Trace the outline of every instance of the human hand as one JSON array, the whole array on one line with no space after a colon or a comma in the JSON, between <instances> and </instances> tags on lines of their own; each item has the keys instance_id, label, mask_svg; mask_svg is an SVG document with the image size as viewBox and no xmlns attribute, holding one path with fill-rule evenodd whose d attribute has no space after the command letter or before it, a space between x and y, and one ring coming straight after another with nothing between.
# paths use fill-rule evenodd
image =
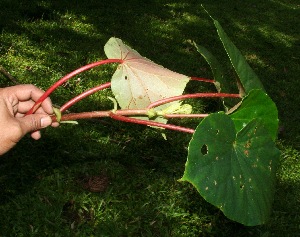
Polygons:
<instances>
[{"instance_id":1,"label":"human hand","mask_svg":"<svg viewBox=\"0 0 300 237\"><path fill-rule=\"evenodd\" d=\"M0 88L0 156L9 150L26 134L30 132L33 139L38 140L41 136L40 132L39 130L48 126L57 124L53 124L50 116L53 112L52 104L50 98L48 98L43 102L38 110L33 114L25 116L25 115L44 92L36 87L32 85L19 85L5 88Z\"/></svg>"}]
</instances>

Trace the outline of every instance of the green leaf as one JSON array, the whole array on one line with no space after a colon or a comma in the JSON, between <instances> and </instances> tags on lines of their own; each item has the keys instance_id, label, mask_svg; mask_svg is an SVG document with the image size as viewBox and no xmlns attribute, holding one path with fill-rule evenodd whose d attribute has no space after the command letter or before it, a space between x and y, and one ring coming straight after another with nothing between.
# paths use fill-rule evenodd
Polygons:
<instances>
[{"instance_id":1,"label":"green leaf","mask_svg":"<svg viewBox=\"0 0 300 237\"><path fill-rule=\"evenodd\" d=\"M278 129L278 113L277 108L275 104L267 94L261 90L252 90L242 101L241 105L232 113L229 115L234 122L236 130L239 131L244 127L252 120L256 118L260 120L266 129L268 129L271 136L274 141L277 137Z\"/></svg>"},{"instance_id":2,"label":"green leaf","mask_svg":"<svg viewBox=\"0 0 300 237\"><path fill-rule=\"evenodd\" d=\"M224 76L225 74L223 69L221 65L215 56L208 50L205 47L198 45L194 42L194 45L199 53L202 55L207 62L211 68L214 77L215 83L214 83L218 91L218 92L233 93L238 93L238 90L237 85L235 80L229 80ZM225 108L234 106L236 103L236 99L224 98L224 104Z\"/></svg>"},{"instance_id":3,"label":"green leaf","mask_svg":"<svg viewBox=\"0 0 300 237\"><path fill-rule=\"evenodd\" d=\"M270 215L274 192L274 186L275 174L280 154L274 143L266 130L263 126L260 121L254 119L236 134L235 125L229 116L222 113L212 114L203 120L197 128L189 145L189 150L188 157L184 174L181 180L190 182L195 186L198 191L207 201L216 206L229 218L233 220L249 226L259 225L265 223Z\"/></svg>"},{"instance_id":4,"label":"green leaf","mask_svg":"<svg viewBox=\"0 0 300 237\"><path fill-rule=\"evenodd\" d=\"M260 80L253 70L249 65L239 50L233 43L227 35L217 20L213 20L219 36L227 53L234 68L246 93L246 94L250 92L250 90L255 89L260 89L264 90L264 88Z\"/></svg>"},{"instance_id":5,"label":"green leaf","mask_svg":"<svg viewBox=\"0 0 300 237\"><path fill-rule=\"evenodd\" d=\"M60 123L62 115L61 116L61 112L58 108L54 107L53 106L53 110L56 117L57 122Z\"/></svg>"},{"instance_id":6,"label":"green leaf","mask_svg":"<svg viewBox=\"0 0 300 237\"><path fill-rule=\"evenodd\" d=\"M203 46L197 45L194 41L193 43L197 50L204 58L207 62L211 68L214 77L215 83L215 85L219 93L220 92L230 92L232 91L225 88L223 90L223 86L225 87L227 83L224 80L224 75L223 70L221 65L213 54Z\"/></svg>"}]
</instances>

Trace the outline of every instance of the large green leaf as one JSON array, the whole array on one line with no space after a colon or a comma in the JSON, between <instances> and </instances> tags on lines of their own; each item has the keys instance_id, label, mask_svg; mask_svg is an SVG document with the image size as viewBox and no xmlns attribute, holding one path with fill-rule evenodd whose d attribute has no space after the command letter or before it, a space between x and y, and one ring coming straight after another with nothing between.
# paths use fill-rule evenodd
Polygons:
<instances>
[{"instance_id":1,"label":"large green leaf","mask_svg":"<svg viewBox=\"0 0 300 237\"><path fill-rule=\"evenodd\" d=\"M195 186L198 191L207 201L220 208L227 217L233 220L249 226L259 225L265 223L270 215L274 192L274 185L275 173L279 158L279 151L276 147L269 134L263 126L260 121L254 119L236 134L235 125L229 116L223 113L217 113L209 116L202 121L197 128L189 145L189 150L188 157L184 174L181 180L190 182Z\"/></svg>"},{"instance_id":2,"label":"large green leaf","mask_svg":"<svg viewBox=\"0 0 300 237\"><path fill-rule=\"evenodd\" d=\"M194 45L199 53L200 53L207 62L211 68L214 77L215 83L214 83L218 91L218 92L227 93L239 93L238 88L236 80L227 80L229 79L225 77L225 75L224 71L221 65L215 56L207 49L204 46L198 45L194 42ZM233 106L237 103L236 99L230 98L224 98L224 105L226 109Z\"/></svg>"},{"instance_id":3,"label":"large green leaf","mask_svg":"<svg viewBox=\"0 0 300 237\"><path fill-rule=\"evenodd\" d=\"M204 58L207 62L211 68L214 78L216 87L219 93L220 92L226 92L228 93L232 91L225 88L223 88L223 86L226 87L227 84L224 78L224 73L221 65L214 55L207 49L203 46L199 45L194 42L195 43L193 43L197 50Z\"/></svg>"},{"instance_id":4,"label":"large green leaf","mask_svg":"<svg viewBox=\"0 0 300 237\"><path fill-rule=\"evenodd\" d=\"M217 29L218 34L228 55L233 66L239 78L246 93L246 94L250 92L250 90L255 89L261 89L265 90L260 80L253 70L249 65L239 50L233 43L227 35L217 20L214 20L214 24Z\"/></svg>"},{"instance_id":5,"label":"large green leaf","mask_svg":"<svg viewBox=\"0 0 300 237\"><path fill-rule=\"evenodd\" d=\"M268 129L271 136L274 141L277 137L278 129L278 113L277 108L275 104L267 94L261 90L252 90L243 100L241 104L230 116L234 122L236 130L239 131L251 121L255 118L261 120L262 124Z\"/></svg>"}]
</instances>

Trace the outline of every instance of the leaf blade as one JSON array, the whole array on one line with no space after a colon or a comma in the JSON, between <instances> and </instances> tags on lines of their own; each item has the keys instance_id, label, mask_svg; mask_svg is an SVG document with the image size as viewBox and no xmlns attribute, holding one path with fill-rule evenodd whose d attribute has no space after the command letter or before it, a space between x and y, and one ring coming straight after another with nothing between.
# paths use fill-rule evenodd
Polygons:
<instances>
[{"instance_id":1,"label":"leaf blade","mask_svg":"<svg viewBox=\"0 0 300 237\"><path fill-rule=\"evenodd\" d=\"M231 62L231 63L235 70L243 86L246 93L246 94L251 91L249 90L256 89L260 89L264 90L264 88L260 80L256 74L253 70L249 65L240 51L234 44L227 35L218 21L213 19L214 24L216 28L220 39L223 44L224 47Z\"/></svg>"},{"instance_id":2,"label":"leaf blade","mask_svg":"<svg viewBox=\"0 0 300 237\"><path fill-rule=\"evenodd\" d=\"M238 93L238 91L237 84L235 80L230 80L229 82L228 78L225 78L225 74L223 69L221 65L215 56L207 49L204 46L198 45L195 42L193 43L199 53L202 55L209 65L212 71L215 80L214 84L217 89L218 92L233 93ZM223 98L223 102L226 109L235 105L236 104L236 100L228 98Z\"/></svg>"},{"instance_id":3,"label":"leaf blade","mask_svg":"<svg viewBox=\"0 0 300 237\"><path fill-rule=\"evenodd\" d=\"M139 53L123 43L120 39L115 38L111 38L106 44L104 48L106 54L108 58L115 57L121 58L124 61L118 67L112 77L111 86L112 91L122 109L143 109L153 102L166 98L174 96L182 95L183 92L187 83L190 79L190 77L172 71L157 64L146 58L141 56ZM176 101L156 107L159 109L163 109L168 107L172 104L180 103ZM166 119L158 118L162 122L166 122ZM148 117L140 117L144 119Z\"/></svg>"},{"instance_id":4,"label":"leaf blade","mask_svg":"<svg viewBox=\"0 0 300 237\"><path fill-rule=\"evenodd\" d=\"M201 122L197 128L190 143L188 158L185 171L181 180L190 182L195 186L198 191L207 201L220 208L227 217L243 224L251 226L263 224L268 220L271 210L274 192L274 187L275 173L279 158L279 151L261 123L257 120L253 120L244 128L236 134L235 125L228 115L221 113L210 115ZM203 152L202 150L204 143L207 147L207 153ZM263 184L261 180L265 181Z\"/></svg>"},{"instance_id":5,"label":"leaf blade","mask_svg":"<svg viewBox=\"0 0 300 237\"><path fill-rule=\"evenodd\" d=\"M251 90L247 96L243 99L241 105L234 112L229 115L234 122L237 131L241 130L241 129L253 119L258 118L269 132L274 142L277 137L278 129L278 125L279 121L277 108L275 104L267 94L261 90Z\"/></svg>"}]
</instances>

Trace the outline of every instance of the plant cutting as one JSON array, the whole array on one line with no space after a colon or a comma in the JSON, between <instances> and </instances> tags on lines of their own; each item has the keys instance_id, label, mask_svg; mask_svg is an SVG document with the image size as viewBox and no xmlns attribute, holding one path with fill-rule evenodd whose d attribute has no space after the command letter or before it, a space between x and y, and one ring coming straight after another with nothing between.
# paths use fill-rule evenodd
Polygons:
<instances>
[{"instance_id":1,"label":"plant cutting","mask_svg":"<svg viewBox=\"0 0 300 237\"><path fill-rule=\"evenodd\" d=\"M70 73L51 86L27 114L33 113L48 96L58 87L76 75L97 66L109 63L118 63L118 67L112 77L111 81L90 89L75 97L57 109L53 120L58 122L99 117L110 117L117 120L184 132L192 134L183 176L180 180L191 183L205 200L216 206L229 218L248 226L260 225L266 223L270 215L274 193L275 172L277 167L280 153L275 144L278 126L278 118L276 106L264 89L262 83L224 31L219 22L213 19L219 37L226 51L238 79L233 80L226 77L221 65L216 58L204 47L193 43L197 50L205 59L210 66L214 76L213 80L203 78L189 77L179 73L171 71L143 57L139 53L123 43L120 39L111 38L104 47L107 59L84 66ZM95 111L64 114L66 110L79 101L92 94L107 88L111 88L114 95L113 102L113 109L104 111ZM193 114L190 104L184 104L184 100L192 98L220 98L224 104L224 111L208 114ZM206 83L214 83L218 91L205 93L183 94L186 84L191 80L197 80ZM171 118L198 118L202 120L196 128L188 128L168 123ZM238 88L239 94L236 88L232 89L232 84Z\"/></svg>"}]
</instances>

